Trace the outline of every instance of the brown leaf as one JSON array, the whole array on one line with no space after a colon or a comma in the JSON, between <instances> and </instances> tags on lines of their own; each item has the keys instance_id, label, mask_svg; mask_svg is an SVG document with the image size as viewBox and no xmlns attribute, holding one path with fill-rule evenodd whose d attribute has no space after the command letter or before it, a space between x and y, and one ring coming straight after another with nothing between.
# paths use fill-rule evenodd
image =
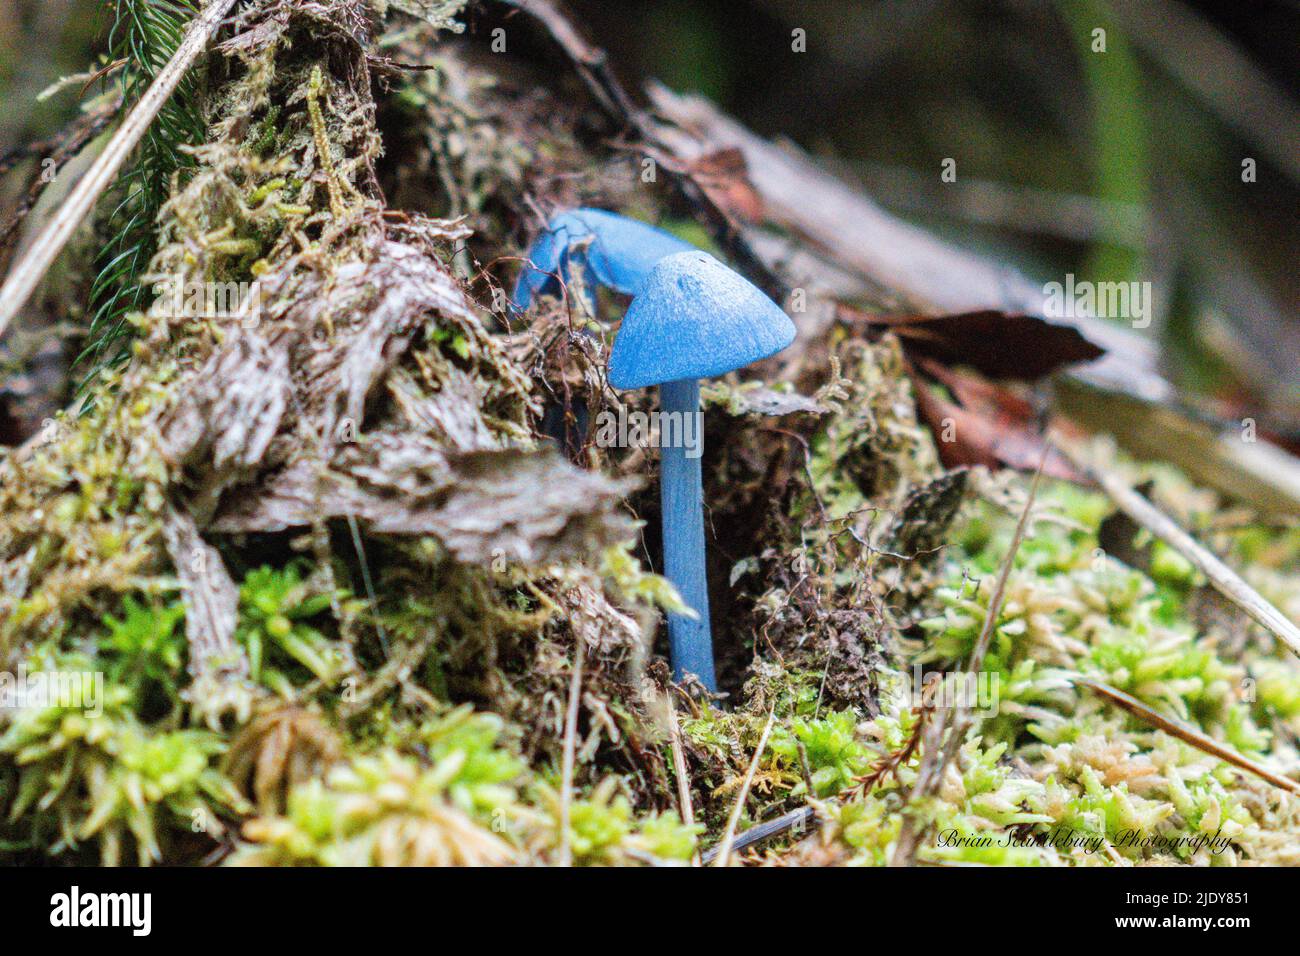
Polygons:
<instances>
[{"instance_id":1,"label":"brown leaf","mask_svg":"<svg viewBox=\"0 0 1300 956\"><path fill-rule=\"evenodd\" d=\"M761 223L764 217L763 203L750 181L743 152L737 148L725 148L693 160L688 167L689 174L718 206L734 217L750 223Z\"/></svg>"},{"instance_id":2,"label":"brown leaf","mask_svg":"<svg viewBox=\"0 0 1300 956\"><path fill-rule=\"evenodd\" d=\"M993 378L1034 381L1069 365L1099 358L1105 351L1072 327L1035 316L990 310L936 316L916 315L872 315L841 304L839 317L851 325L891 330L898 336L911 356L935 359L949 365L968 365Z\"/></svg>"},{"instance_id":3,"label":"brown leaf","mask_svg":"<svg viewBox=\"0 0 1300 956\"><path fill-rule=\"evenodd\" d=\"M1005 466L1024 471L1034 471L1042 458L1044 442L1028 421L994 415L990 408L974 409L952 403L934 393L925 380L914 379L918 413L934 433L941 462L948 468L977 465L995 469ZM1043 469L1044 475L1077 481L1081 478L1065 458L1054 450L1048 453ZM1012 407L1015 403L1012 396L1003 400L1004 407Z\"/></svg>"}]
</instances>

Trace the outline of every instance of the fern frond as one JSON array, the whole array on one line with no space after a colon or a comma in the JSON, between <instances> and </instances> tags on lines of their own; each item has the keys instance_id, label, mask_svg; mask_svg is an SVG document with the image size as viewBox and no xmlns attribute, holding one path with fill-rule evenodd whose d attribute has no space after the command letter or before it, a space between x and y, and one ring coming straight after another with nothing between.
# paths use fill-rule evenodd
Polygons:
<instances>
[{"instance_id":1,"label":"fern frond","mask_svg":"<svg viewBox=\"0 0 1300 956\"><path fill-rule=\"evenodd\" d=\"M181 81L143 137L130 164L115 186L118 203L103 225L109 234L97 262L98 272L91 291L92 319L87 343L78 361L88 366L81 388L82 392L103 371L124 362L132 330L126 316L147 307L148 288L139 283L156 249L156 217L167 198L174 179L193 163L181 147L201 143L206 130L198 94L199 81L192 73ZM109 36L109 57L126 61L120 80L126 106L136 103L179 48L187 26L200 9L197 0L116 0L115 17Z\"/></svg>"}]
</instances>

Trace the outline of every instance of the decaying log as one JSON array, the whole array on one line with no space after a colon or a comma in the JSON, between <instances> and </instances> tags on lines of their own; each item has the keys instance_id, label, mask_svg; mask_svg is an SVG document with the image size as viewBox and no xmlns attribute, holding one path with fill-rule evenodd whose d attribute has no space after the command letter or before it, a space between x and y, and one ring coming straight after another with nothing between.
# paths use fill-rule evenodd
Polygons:
<instances>
[{"instance_id":1,"label":"decaying log","mask_svg":"<svg viewBox=\"0 0 1300 956\"><path fill-rule=\"evenodd\" d=\"M494 348L473 307L450 272L422 248L387 239L369 260L344 263L326 279L288 269L266 280L267 312L251 330L232 324L221 347L205 363L163 425L164 448L172 462L200 476L191 506L200 523L220 532L278 531L336 517L354 517L374 533L435 535L461 561L483 563L498 559L533 565L588 555L631 535L631 524L619 504L636 485L576 468L552 451L505 443L487 424L482 383L452 364L440 371L440 390L420 393L408 372L393 368L431 317L488 352ZM367 421L367 404L386 391L392 410L378 422Z\"/></svg>"}]
</instances>

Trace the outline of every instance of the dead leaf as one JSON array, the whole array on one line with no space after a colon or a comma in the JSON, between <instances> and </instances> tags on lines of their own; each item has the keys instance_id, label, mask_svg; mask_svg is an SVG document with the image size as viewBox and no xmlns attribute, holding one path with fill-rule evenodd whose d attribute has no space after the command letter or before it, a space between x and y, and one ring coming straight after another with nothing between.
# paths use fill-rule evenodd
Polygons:
<instances>
[{"instance_id":1,"label":"dead leaf","mask_svg":"<svg viewBox=\"0 0 1300 956\"><path fill-rule=\"evenodd\" d=\"M854 326L891 330L900 338L910 356L934 359L949 365L968 365L993 378L1035 381L1072 364L1094 360L1104 354L1104 350L1083 336L1076 328L1031 315L989 310L935 316L917 315L871 315L848 306L840 305L840 319Z\"/></svg>"},{"instance_id":2,"label":"dead leaf","mask_svg":"<svg viewBox=\"0 0 1300 956\"><path fill-rule=\"evenodd\" d=\"M933 392L926 382L914 378L918 414L933 432L941 461L948 468L976 465L997 469L1006 466L1025 471L1034 471L1042 459L1044 440L1028 423L996 419L984 411L968 409L948 401ZM1053 450L1048 455L1043 468L1044 475L1076 481L1081 479L1065 458Z\"/></svg>"}]
</instances>

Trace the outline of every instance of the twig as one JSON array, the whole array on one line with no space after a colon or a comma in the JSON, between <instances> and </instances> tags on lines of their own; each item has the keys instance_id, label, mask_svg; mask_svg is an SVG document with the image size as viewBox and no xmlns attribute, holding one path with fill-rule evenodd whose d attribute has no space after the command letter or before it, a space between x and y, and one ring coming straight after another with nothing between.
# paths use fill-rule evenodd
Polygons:
<instances>
[{"instance_id":1,"label":"twig","mask_svg":"<svg viewBox=\"0 0 1300 956\"><path fill-rule=\"evenodd\" d=\"M562 775L560 795L560 817L561 837L558 865L564 867L572 866L572 858L570 842L570 812L572 796L578 714L581 691L585 644L584 638L577 636L575 643L575 656L567 708L562 763Z\"/></svg>"},{"instance_id":2,"label":"twig","mask_svg":"<svg viewBox=\"0 0 1300 956\"><path fill-rule=\"evenodd\" d=\"M668 719L671 750L678 791L679 813L684 824L688 827L694 827L695 819L680 728L671 688L667 696ZM700 863L699 853L693 855L693 866Z\"/></svg>"},{"instance_id":3,"label":"twig","mask_svg":"<svg viewBox=\"0 0 1300 956\"><path fill-rule=\"evenodd\" d=\"M212 0L191 24L175 53L127 116L106 147L11 271L0 291L0 337L28 299L78 226L113 179L196 58L201 54L235 0Z\"/></svg>"},{"instance_id":4,"label":"twig","mask_svg":"<svg viewBox=\"0 0 1300 956\"><path fill-rule=\"evenodd\" d=\"M122 100L118 98L81 115L55 136L29 146L27 155L47 154L45 158L53 161L48 172L56 174L90 141L104 130L120 110ZM0 256L5 255L30 211L48 183L48 176L43 168L41 175L37 176L10 216L9 220L0 230ZM0 175L5 174L4 164L0 160Z\"/></svg>"},{"instance_id":5,"label":"twig","mask_svg":"<svg viewBox=\"0 0 1300 956\"><path fill-rule=\"evenodd\" d=\"M1115 476L1108 474L1082 460L1076 452L1063 448L1065 453L1091 480L1095 481L1125 514L1176 551L1201 571L1215 588L1286 645L1295 655L1300 656L1300 629L1217 557L1197 542L1171 519L1144 497Z\"/></svg>"},{"instance_id":6,"label":"twig","mask_svg":"<svg viewBox=\"0 0 1300 956\"><path fill-rule=\"evenodd\" d=\"M357 520L354 514L350 511L346 515L352 542L358 561L364 587L371 607L378 608L379 602L374 588L369 566ZM390 657L391 653L386 631L381 619L377 614L375 620L376 632L385 661Z\"/></svg>"},{"instance_id":7,"label":"twig","mask_svg":"<svg viewBox=\"0 0 1300 956\"><path fill-rule=\"evenodd\" d=\"M916 751L935 712L931 701L933 689L938 687L936 682L922 688L921 700L913 710L916 716L916 723L904 744L895 751L888 752L874 762L868 774L853 778L863 797L867 796L888 776L898 777L898 770L909 761Z\"/></svg>"},{"instance_id":8,"label":"twig","mask_svg":"<svg viewBox=\"0 0 1300 956\"><path fill-rule=\"evenodd\" d=\"M659 126L630 97L610 67L605 50L591 44L551 0L501 0L506 4L529 14L543 26L570 61L593 97L611 118L634 132L643 141L636 148L652 143L667 149L667 145L658 134ZM754 250L730 216L703 188L686 164L661 164L676 189L711 231L721 247L739 262L750 278L776 301L783 301L789 291L783 281Z\"/></svg>"},{"instance_id":9,"label":"twig","mask_svg":"<svg viewBox=\"0 0 1300 956\"><path fill-rule=\"evenodd\" d=\"M43 157L55 152L68 149L67 144L74 141L78 144L73 151L88 138L85 131L88 126L93 128L92 137L102 130L103 126L115 116L121 106L120 99L115 99L78 115L57 133L49 137L19 145L0 155L0 176L6 175L20 162L33 157Z\"/></svg>"},{"instance_id":10,"label":"twig","mask_svg":"<svg viewBox=\"0 0 1300 956\"><path fill-rule=\"evenodd\" d=\"M962 699L951 712L946 740L943 736L944 721L934 721L925 733L925 750L909 800L909 804L932 795L948 767L955 758L973 721L970 709ZM1026 531L1045 463L1052 446L1046 442L1011 542L998 574L982 628L971 655L967 670L972 674L980 673L1001 610L1007 581ZM905 817L890 866L909 866L913 864L922 837L927 827L917 827L913 815L909 813Z\"/></svg>"},{"instance_id":11,"label":"twig","mask_svg":"<svg viewBox=\"0 0 1300 956\"><path fill-rule=\"evenodd\" d=\"M1211 738L1202 732L1161 714L1141 701L1122 691L1089 677L1077 675L1073 679L1074 683L1087 688L1104 697L1136 717L1147 722L1195 747L1236 767L1256 775L1270 783L1300 796L1300 783L1269 770L1227 746Z\"/></svg>"},{"instance_id":12,"label":"twig","mask_svg":"<svg viewBox=\"0 0 1300 956\"><path fill-rule=\"evenodd\" d=\"M762 756L765 750L770 732L774 721L775 707L770 712L752 760L743 781L718 849L714 866L725 867L729 865L731 852L734 844L736 827Z\"/></svg>"}]
</instances>

